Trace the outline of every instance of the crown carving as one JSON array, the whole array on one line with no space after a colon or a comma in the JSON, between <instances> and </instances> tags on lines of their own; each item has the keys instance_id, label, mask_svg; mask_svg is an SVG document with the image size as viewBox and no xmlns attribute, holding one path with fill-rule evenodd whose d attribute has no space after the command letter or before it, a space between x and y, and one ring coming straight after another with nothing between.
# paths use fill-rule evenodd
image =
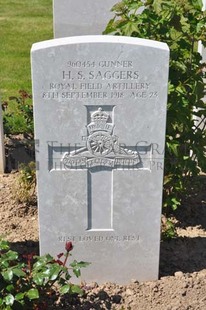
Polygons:
<instances>
[{"instance_id":1,"label":"crown carving","mask_svg":"<svg viewBox=\"0 0 206 310\"><path fill-rule=\"evenodd\" d=\"M93 132L100 131L105 131L111 134L112 134L113 129L114 125L112 123L108 123L109 115L107 112L103 111L101 107L99 107L97 111L93 112L91 115L91 122L87 127L89 134L92 134Z\"/></svg>"},{"instance_id":2,"label":"crown carving","mask_svg":"<svg viewBox=\"0 0 206 310\"><path fill-rule=\"evenodd\" d=\"M99 109L91 114L91 118L92 122L97 122L101 121L103 122L107 122L107 121L109 117L108 112L107 114L104 110L103 112L101 107L99 108L97 108Z\"/></svg>"}]
</instances>

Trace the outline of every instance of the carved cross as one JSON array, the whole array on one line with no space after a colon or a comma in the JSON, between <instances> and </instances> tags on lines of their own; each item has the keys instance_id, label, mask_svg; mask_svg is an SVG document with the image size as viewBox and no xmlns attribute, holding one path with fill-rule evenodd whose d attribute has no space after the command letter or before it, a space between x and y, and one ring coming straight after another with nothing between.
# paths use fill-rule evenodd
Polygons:
<instances>
[{"instance_id":1,"label":"carved cross","mask_svg":"<svg viewBox=\"0 0 206 310\"><path fill-rule=\"evenodd\" d=\"M113 121L114 115L114 106L100 106L97 110L97 106L86 106L88 115L89 124L87 124L87 135L85 145L81 147L75 147L75 150L70 151L64 146L59 147L49 146L49 158L53 158L53 152L61 153L60 169L69 171L74 170L87 170L87 197L87 205L88 223L87 230L113 230L113 174L114 170L121 169L127 170L132 169L139 169L143 167L143 164L139 153L134 146L126 148L119 144L119 138L114 134L115 126ZM52 159L49 163L49 170L57 168Z\"/></svg>"}]
</instances>

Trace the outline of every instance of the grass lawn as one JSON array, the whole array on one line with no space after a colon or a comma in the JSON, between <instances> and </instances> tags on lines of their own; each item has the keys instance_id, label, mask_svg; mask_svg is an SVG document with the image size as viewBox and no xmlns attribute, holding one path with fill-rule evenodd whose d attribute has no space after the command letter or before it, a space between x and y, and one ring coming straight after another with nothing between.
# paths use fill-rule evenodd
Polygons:
<instances>
[{"instance_id":1,"label":"grass lawn","mask_svg":"<svg viewBox=\"0 0 206 310\"><path fill-rule=\"evenodd\" d=\"M31 78L30 55L30 50L33 43L54 38L53 37L53 27L52 0L0 0L0 97L2 101L7 100L9 96L14 96L18 95L18 91L22 89L30 93L31 93Z\"/></svg>"}]
</instances>

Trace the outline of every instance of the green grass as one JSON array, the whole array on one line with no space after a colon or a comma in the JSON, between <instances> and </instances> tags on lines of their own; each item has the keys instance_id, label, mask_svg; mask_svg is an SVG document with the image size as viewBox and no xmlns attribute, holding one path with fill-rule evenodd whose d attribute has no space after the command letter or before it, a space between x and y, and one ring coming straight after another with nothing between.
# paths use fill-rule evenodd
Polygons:
<instances>
[{"instance_id":1,"label":"green grass","mask_svg":"<svg viewBox=\"0 0 206 310\"><path fill-rule=\"evenodd\" d=\"M54 38L53 37L53 31L52 0L0 0L0 96L2 101L7 100L9 96L14 96L18 95L18 91L22 89L30 93L31 93L31 77L30 54L30 50L33 43Z\"/></svg>"}]
</instances>

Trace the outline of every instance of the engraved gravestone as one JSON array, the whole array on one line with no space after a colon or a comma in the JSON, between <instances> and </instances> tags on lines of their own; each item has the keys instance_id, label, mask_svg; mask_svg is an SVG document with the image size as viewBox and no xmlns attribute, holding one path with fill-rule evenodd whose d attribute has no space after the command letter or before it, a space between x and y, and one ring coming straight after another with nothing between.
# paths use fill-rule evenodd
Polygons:
<instances>
[{"instance_id":1,"label":"engraved gravestone","mask_svg":"<svg viewBox=\"0 0 206 310\"><path fill-rule=\"evenodd\" d=\"M201 117L194 116L195 121L195 125L201 129L202 130L204 130L206 127L206 118L203 114ZM201 41L199 41L198 44L198 52L201 54L202 58L202 62L205 63L206 63L206 47L205 49ZM203 4L202 10L205 11L206 9L206 0L202 0ZM206 97L205 95L203 99L204 101L205 103L206 101Z\"/></svg>"},{"instance_id":2,"label":"engraved gravestone","mask_svg":"<svg viewBox=\"0 0 206 310\"><path fill-rule=\"evenodd\" d=\"M152 280L158 278L160 235L160 220L161 210L167 93L168 65L169 52L166 44L147 40L126 37L98 36L81 36L47 41L34 44L32 50L32 71L35 124L35 136L39 143L36 153L39 168L38 173L38 190L40 233L40 247L41 255L48 252L54 255L63 251L65 241L72 241L74 245L73 255L76 259L91 262L90 266L81 272L86 282L95 281L99 282L112 281L123 283L129 282L132 277L141 280Z\"/></svg>"},{"instance_id":3,"label":"engraved gravestone","mask_svg":"<svg viewBox=\"0 0 206 310\"><path fill-rule=\"evenodd\" d=\"M95 35L102 34L108 22L113 16L113 15L110 11L114 4L117 3L117 0L53 0L53 7L54 29L54 37L57 38L70 36L85 35Z\"/></svg>"},{"instance_id":4,"label":"engraved gravestone","mask_svg":"<svg viewBox=\"0 0 206 310\"><path fill-rule=\"evenodd\" d=\"M0 103L0 173L4 173L5 169L5 156L4 139L3 122L2 115L2 108Z\"/></svg>"}]
</instances>

